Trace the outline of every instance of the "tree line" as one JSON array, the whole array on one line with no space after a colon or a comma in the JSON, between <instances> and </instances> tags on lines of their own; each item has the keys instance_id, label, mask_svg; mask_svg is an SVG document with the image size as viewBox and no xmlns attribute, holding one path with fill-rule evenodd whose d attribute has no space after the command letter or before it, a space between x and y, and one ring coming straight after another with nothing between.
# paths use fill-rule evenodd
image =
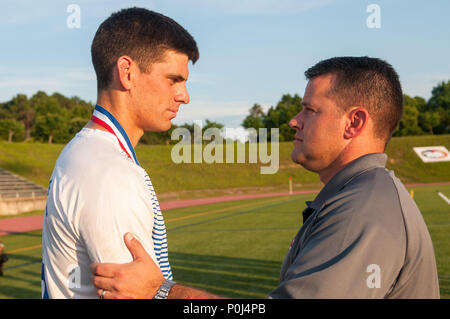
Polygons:
<instances>
[{"instance_id":1,"label":"tree line","mask_svg":"<svg viewBox=\"0 0 450 319\"><path fill-rule=\"evenodd\" d=\"M0 104L0 139L11 142L28 141L35 141L53 143L66 143L89 121L95 105L76 97L66 97L58 92L48 96L44 91L39 91L29 98L23 94L18 94L9 101ZM419 96L411 97L404 93L404 112L400 123L393 135L399 136L435 134L450 134L450 80L434 86L429 101ZM247 129L254 128L257 132L261 128L266 128L269 140L271 128L279 128L279 141L293 141L296 132L289 127L289 122L296 114L302 110L302 98L298 95L284 94L276 105L271 107L265 113L260 104L256 103L249 109L249 114L243 121L242 126ZM179 142L171 140L171 135L174 129L181 127L188 129L193 142L195 125L186 123L180 126L174 125L167 132L146 132L139 142L145 144L171 144ZM222 130L223 125L207 119L202 128L202 134L206 129L214 127Z\"/></svg>"},{"instance_id":2,"label":"tree line","mask_svg":"<svg viewBox=\"0 0 450 319\"><path fill-rule=\"evenodd\" d=\"M398 127L393 134L393 136L427 135L432 134L450 134L450 79L449 81L440 83L433 88L430 99L427 101L423 98L418 96L412 97L406 94L403 95L404 105L403 115ZM247 129L252 128L258 130L260 128L267 128L270 140L270 128L279 128L279 141L293 141L295 136L295 131L289 127L289 122L296 114L302 110L302 98L296 94L292 96L285 93L275 107L270 107L266 114L260 104L256 103L249 109L249 114L243 121L242 126Z\"/></svg>"},{"instance_id":3,"label":"tree line","mask_svg":"<svg viewBox=\"0 0 450 319\"><path fill-rule=\"evenodd\" d=\"M68 98L59 93L55 93L49 97L44 91L39 91L30 98L23 94L18 94L9 101L0 104L0 138L10 142L15 141L27 141L32 140L51 143L67 143L86 123L92 114L93 106L89 103L77 97Z\"/></svg>"},{"instance_id":4,"label":"tree line","mask_svg":"<svg viewBox=\"0 0 450 319\"><path fill-rule=\"evenodd\" d=\"M9 101L0 104L0 139L10 142L33 141L52 143L66 143L72 139L74 135L82 129L90 119L95 105L85 101L76 96L68 98L58 92L48 96L44 91L39 91L29 98L23 94L18 94ZM175 143L178 141L171 141L171 135L173 130L179 127L188 128L193 140L195 125L186 123L179 126L173 124L169 131L163 132L145 132L144 136L140 139L140 143L147 144L164 144ZM202 131L212 127L222 129L223 125L219 123L206 119L206 125L202 125Z\"/></svg>"}]
</instances>

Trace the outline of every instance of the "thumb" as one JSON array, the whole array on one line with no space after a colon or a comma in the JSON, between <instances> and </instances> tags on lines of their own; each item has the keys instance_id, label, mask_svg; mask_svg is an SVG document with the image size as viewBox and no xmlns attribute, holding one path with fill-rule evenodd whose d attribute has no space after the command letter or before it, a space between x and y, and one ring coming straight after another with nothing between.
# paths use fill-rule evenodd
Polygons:
<instances>
[{"instance_id":1,"label":"thumb","mask_svg":"<svg viewBox=\"0 0 450 319\"><path fill-rule=\"evenodd\" d=\"M133 259L134 260L142 258L148 257L148 255L144 248L137 238L132 234L132 233L128 232L124 235L124 240L125 244L129 250L132 255Z\"/></svg>"}]
</instances>

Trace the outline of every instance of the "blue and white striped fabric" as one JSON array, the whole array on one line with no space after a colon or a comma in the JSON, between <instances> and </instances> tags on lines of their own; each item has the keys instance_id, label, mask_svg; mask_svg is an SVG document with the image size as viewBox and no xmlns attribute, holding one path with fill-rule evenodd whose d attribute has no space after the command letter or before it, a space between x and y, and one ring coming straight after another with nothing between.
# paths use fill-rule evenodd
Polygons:
<instances>
[{"instance_id":1,"label":"blue and white striped fabric","mask_svg":"<svg viewBox=\"0 0 450 319\"><path fill-rule=\"evenodd\" d=\"M157 197L150 179L148 175L146 175L146 183L150 190L152 205L155 213L154 216L154 223L152 233L152 237L154 244L154 249L156 258L160 268L165 278L169 280L173 280L173 277L171 269L168 258L168 249L166 231L165 225L163 217Z\"/></svg>"},{"instance_id":2,"label":"blue and white striped fabric","mask_svg":"<svg viewBox=\"0 0 450 319\"><path fill-rule=\"evenodd\" d=\"M149 176L146 172L145 181L149 189L154 213L154 222L152 234L155 255L159 266L165 278L169 280L173 279L172 273L168 258L168 248L165 224L158 200ZM123 154L129 157L129 159L137 165L140 166L133 148L129 139L125 131L115 117L105 109L97 104L94 110L93 118L99 118L104 122L96 122L97 124L102 125L106 124L113 130L107 130L111 133L114 134L125 148ZM130 152L131 156L127 153Z\"/></svg>"}]
</instances>

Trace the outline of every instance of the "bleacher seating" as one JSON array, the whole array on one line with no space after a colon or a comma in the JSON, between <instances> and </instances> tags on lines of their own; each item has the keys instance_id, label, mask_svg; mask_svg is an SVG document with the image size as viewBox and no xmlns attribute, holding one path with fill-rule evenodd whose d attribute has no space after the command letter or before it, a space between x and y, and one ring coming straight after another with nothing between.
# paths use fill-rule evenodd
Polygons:
<instances>
[{"instance_id":1,"label":"bleacher seating","mask_svg":"<svg viewBox=\"0 0 450 319\"><path fill-rule=\"evenodd\" d=\"M17 198L30 197L47 196L47 190L43 187L32 182L26 179L0 168L0 200L3 198Z\"/></svg>"}]
</instances>

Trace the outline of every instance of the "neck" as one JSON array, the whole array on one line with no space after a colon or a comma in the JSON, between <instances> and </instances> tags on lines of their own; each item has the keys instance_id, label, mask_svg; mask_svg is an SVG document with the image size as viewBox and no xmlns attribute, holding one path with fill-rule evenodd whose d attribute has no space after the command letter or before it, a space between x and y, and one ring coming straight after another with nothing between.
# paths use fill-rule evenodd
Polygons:
<instances>
[{"instance_id":1,"label":"neck","mask_svg":"<svg viewBox=\"0 0 450 319\"><path fill-rule=\"evenodd\" d=\"M384 153L384 144L374 140L356 145L356 143L350 143L343 149L339 155L329 166L318 172L320 179L322 183L327 184L332 178L335 175L351 162L357 159L362 156L373 153Z\"/></svg>"},{"instance_id":2,"label":"neck","mask_svg":"<svg viewBox=\"0 0 450 319\"><path fill-rule=\"evenodd\" d=\"M139 141L143 134L143 130L136 126L134 123L132 115L130 112L129 103L128 99L122 94L113 90L106 91L100 91L98 94L97 104L103 107L115 117L125 131L134 149ZM97 124L90 121L87 126L87 127L96 129L105 130L104 128Z\"/></svg>"},{"instance_id":3,"label":"neck","mask_svg":"<svg viewBox=\"0 0 450 319\"><path fill-rule=\"evenodd\" d=\"M343 158L338 157L327 167L319 172L318 172L320 180L324 185L328 183L332 178L335 175L341 170L349 163L353 160L348 159L344 160Z\"/></svg>"}]
</instances>

